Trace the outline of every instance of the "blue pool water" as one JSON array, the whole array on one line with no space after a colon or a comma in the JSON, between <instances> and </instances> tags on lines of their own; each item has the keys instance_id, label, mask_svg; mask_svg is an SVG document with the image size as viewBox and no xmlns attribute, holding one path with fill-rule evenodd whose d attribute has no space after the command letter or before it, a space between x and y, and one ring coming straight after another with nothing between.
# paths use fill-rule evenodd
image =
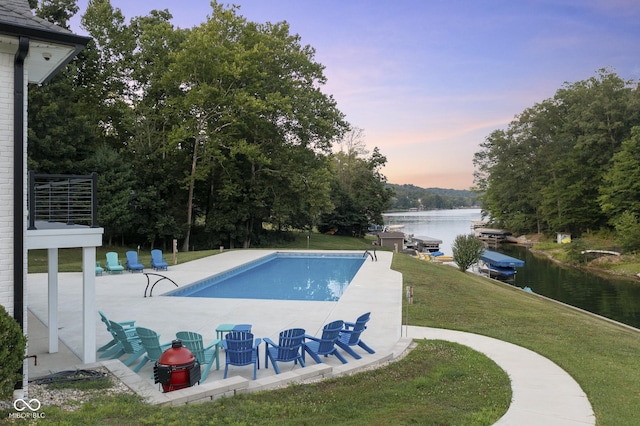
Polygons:
<instances>
[{"instance_id":1,"label":"blue pool water","mask_svg":"<svg viewBox=\"0 0 640 426\"><path fill-rule=\"evenodd\" d=\"M191 297L292 300L337 301L341 296L366 259L360 254L319 254L297 253L276 253L225 272L212 276L167 294L168 296Z\"/></svg>"}]
</instances>

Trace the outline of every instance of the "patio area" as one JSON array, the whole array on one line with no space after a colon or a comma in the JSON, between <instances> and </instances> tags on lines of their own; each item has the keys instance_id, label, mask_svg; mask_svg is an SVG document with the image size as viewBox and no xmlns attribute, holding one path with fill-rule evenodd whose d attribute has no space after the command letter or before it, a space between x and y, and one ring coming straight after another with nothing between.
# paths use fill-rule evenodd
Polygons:
<instances>
[{"instance_id":1,"label":"patio area","mask_svg":"<svg viewBox=\"0 0 640 426\"><path fill-rule=\"evenodd\" d=\"M281 365L281 374L276 376L273 368L264 369L264 343L260 348L261 367L258 371L257 380L252 381L252 367L232 367L227 380L222 380L224 353L220 356L221 370L212 369L205 383L189 389L162 394L152 379L153 363L148 363L136 374L118 361L98 362L111 370L136 391L148 397L150 402L175 404L215 398L224 394L274 388L288 383L349 373L399 356L410 345L410 339L402 339L402 275L390 269L392 253L378 251L378 262L373 262L368 258L338 302L293 301L238 299L219 299L161 296L175 287L169 280L161 280L154 289L152 297L144 297L147 281L146 275L140 273L106 274L96 278L96 306L113 321L136 320L136 325L149 328L159 333L161 342L170 342L178 331L186 330L201 333L207 345L216 338L216 327L222 323L252 324L252 332L257 337L277 340L280 330L297 327L304 328L307 334L319 336L325 324L338 319L353 321L364 312L372 312L363 340L377 352L372 355L359 348L354 349L363 356L360 361L345 354L349 364L342 365L334 356L318 365L308 356L306 369L291 363ZM28 355L38 355L38 366L29 363L30 378L75 368L79 362L78 356L82 347L82 273L59 273L59 336L62 343L59 354L47 354L46 334L40 338L35 331L39 324L33 321L29 324L31 346ZM171 265L168 271L157 272L149 268L144 271L166 276L182 287L201 279L271 254L275 250L235 250L179 265ZM47 317L47 274L29 274L28 279L28 306L32 315L46 325ZM112 338L96 315L97 347L101 346ZM151 284L160 278L151 274Z\"/></svg>"}]
</instances>

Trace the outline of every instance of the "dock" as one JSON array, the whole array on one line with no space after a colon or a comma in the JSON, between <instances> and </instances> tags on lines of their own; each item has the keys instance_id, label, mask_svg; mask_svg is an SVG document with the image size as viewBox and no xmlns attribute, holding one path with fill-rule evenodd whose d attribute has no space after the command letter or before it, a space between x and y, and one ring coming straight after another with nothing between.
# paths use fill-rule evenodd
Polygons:
<instances>
[{"instance_id":1,"label":"dock","mask_svg":"<svg viewBox=\"0 0 640 426\"><path fill-rule=\"evenodd\" d=\"M421 252L433 253L439 251L440 245L443 241L439 239L427 236L414 236L410 238L414 244L416 249Z\"/></svg>"}]
</instances>

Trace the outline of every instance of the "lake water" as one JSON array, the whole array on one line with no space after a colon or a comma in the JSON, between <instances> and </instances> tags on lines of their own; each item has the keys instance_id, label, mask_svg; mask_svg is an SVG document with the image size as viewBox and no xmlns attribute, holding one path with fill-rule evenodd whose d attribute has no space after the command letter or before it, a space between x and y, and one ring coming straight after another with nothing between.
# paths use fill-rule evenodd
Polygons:
<instances>
[{"instance_id":1,"label":"lake water","mask_svg":"<svg viewBox=\"0 0 640 426\"><path fill-rule=\"evenodd\" d=\"M598 275L574 268L562 266L543 257L535 255L526 248L508 244L502 245L497 251L525 261L525 266L519 269L514 284L519 287L528 286L536 293L640 329L640 281ZM461 209L395 213L384 214L385 225L405 225L400 231L409 234L428 236L442 240L441 249L446 255L452 255L451 246L457 235L472 233L471 227L472 221L481 219L481 211L477 209Z\"/></svg>"},{"instance_id":2,"label":"lake water","mask_svg":"<svg viewBox=\"0 0 640 426\"><path fill-rule=\"evenodd\" d=\"M405 225L398 231L417 236L429 236L443 241L439 249L447 256L451 256L452 252L451 247L457 235L465 235L473 233L471 226L473 220L481 220L481 209L455 209L453 210L435 210L412 212L390 213L383 214L385 225Z\"/></svg>"}]
</instances>

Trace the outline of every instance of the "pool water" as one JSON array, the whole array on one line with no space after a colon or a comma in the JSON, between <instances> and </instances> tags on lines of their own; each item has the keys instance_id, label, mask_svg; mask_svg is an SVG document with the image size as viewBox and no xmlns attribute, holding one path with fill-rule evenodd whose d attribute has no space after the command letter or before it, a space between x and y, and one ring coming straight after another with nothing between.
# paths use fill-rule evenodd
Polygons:
<instances>
[{"instance_id":1,"label":"pool water","mask_svg":"<svg viewBox=\"0 0 640 426\"><path fill-rule=\"evenodd\" d=\"M338 301L366 259L360 254L319 254L297 253L276 253L225 272L212 276L169 293L168 296L189 297L289 300Z\"/></svg>"}]
</instances>

